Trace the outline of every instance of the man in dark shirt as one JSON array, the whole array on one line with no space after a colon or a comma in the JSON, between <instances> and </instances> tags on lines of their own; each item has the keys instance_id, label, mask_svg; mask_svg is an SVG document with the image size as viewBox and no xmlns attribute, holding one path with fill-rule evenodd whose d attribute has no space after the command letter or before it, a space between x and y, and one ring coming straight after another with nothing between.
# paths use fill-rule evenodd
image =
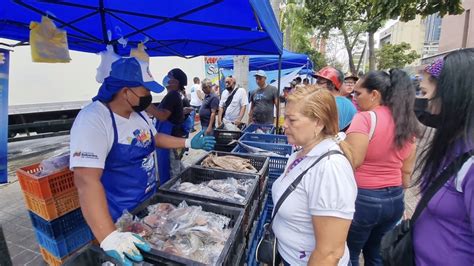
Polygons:
<instances>
[{"instance_id":1,"label":"man in dark shirt","mask_svg":"<svg viewBox=\"0 0 474 266\"><path fill-rule=\"evenodd\" d=\"M212 84L211 80L206 78L202 82L202 91L204 92L205 96L199 112L200 119L202 128L205 132L206 135L213 135L213 130L215 126L215 120L217 111L219 107L219 99L212 89Z\"/></svg>"},{"instance_id":2,"label":"man in dark shirt","mask_svg":"<svg viewBox=\"0 0 474 266\"><path fill-rule=\"evenodd\" d=\"M277 104L278 91L276 87L266 84L266 73L262 70L260 70L255 74L256 82L259 87L251 96L250 100L251 102L251 107L249 115L249 123L268 124L274 124L274 109Z\"/></svg>"}]
</instances>

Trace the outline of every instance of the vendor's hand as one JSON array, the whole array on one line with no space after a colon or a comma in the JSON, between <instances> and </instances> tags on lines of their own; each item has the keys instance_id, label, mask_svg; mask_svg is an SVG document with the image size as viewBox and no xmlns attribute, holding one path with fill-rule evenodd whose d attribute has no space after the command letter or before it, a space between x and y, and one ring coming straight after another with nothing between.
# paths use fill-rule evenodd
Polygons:
<instances>
[{"instance_id":1,"label":"vendor's hand","mask_svg":"<svg viewBox=\"0 0 474 266\"><path fill-rule=\"evenodd\" d=\"M201 133L195 134L197 135L193 137L191 141L191 148L194 149L203 149L207 151L213 150L216 142L214 136L204 136L204 131L199 132Z\"/></svg>"},{"instance_id":2,"label":"vendor's hand","mask_svg":"<svg viewBox=\"0 0 474 266\"><path fill-rule=\"evenodd\" d=\"M128 232L121 232L115 231L110 234L101 242L100 247L110 256L120 261L123 265L128 266L132 266L134 262L139 262L143 260L143 256L142 256L137 248L146 252L149 252L151 249L150 245L144 241L141 237L135 234Z\"/></svg>"}]
</instances>

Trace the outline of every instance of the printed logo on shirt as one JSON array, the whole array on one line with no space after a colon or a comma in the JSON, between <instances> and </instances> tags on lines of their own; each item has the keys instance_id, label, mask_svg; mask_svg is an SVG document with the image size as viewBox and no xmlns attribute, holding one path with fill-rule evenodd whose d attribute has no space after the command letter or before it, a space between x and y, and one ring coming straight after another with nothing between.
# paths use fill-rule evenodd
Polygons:
<instances>
[{"instance_id":1,"label":"printed logo on shirt","mask_svg":"<svg viewBox=\"0 0 474 266\"><path fill-rule=\"evenodd\" d=\"M127 141L131 144L129 145L133 145L141 147L147 147L150 145L152 141L150 131L145 129L140 129L142 130L136 129L133 133L134 137L133 138L131 137L127 138Z\"/></svg>"},{"instance_id":2,"label":"printed logo on shirt","mask_svg":"<svg viewBox=\"0 0 474 266\"><path fill-rule=\"evenodd\" d=\"M99 159L97 155L91 152L87 152L77 151L75 153L74 151L72 158L77 157L85 159L92 159L97 160Z\"/></svg>"},{"instance_id":3,"label":"printed logo on shirt","mask_svg":"<svg viewBox=\"0 0 474 266\"><path fill-rule=\"evenodd\" d=\"M306 255L305 251L300 251L300 255L299 258L302 259L306 257Z\"/></svg>"}]
</instances>

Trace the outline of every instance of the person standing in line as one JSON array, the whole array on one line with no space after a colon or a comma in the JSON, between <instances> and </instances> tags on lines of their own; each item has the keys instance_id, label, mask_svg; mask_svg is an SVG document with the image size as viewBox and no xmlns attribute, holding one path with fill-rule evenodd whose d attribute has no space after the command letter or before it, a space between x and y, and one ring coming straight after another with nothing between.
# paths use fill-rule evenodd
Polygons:
<instances>
[{"instance_id":1,"label":"person standing in line","mask_svg":"<svg viewBox=\"0 0 474 266\"><path fill-rule=\"evenodd\" d=\"M352 121L353 118L357 111L352 102L345 97L341 96L340 90L343 85L344 76L341 71L329 66L327 66L318 71L315 75L317 79L316 84L318 87L326 89L330 91L332 95L336 98L337 110L338 108L339 130L342 131L346 131Z\"/></svg>"},{"instance_id":2,"label":"person standing in line","mask_svg":"<svg viewBox=\"0 0 474 266\"><path fill-rule=\"evenodd\" d=\"M191 99L190 104L191 106L194 110L193 121L195 121L195 117L198 113L204 99L204 94L202 90L201 89L200 80L198 77L194 77L193 80L194 83L191 87ZM193 128L191 129L191 133L195 131L194 123L193 122Z\"/></svg>"},{"instance_id":3,"label":"person standing in line","mask_svg":"<svg viewBox=\"0 0 474 266\"><path fill-rule=\"evenodd\" d=\"M278 97L279 97L277 88L266 83L267 75L263 70L258 70L254 76L255 76L258 87L256 91L252 94L250 99L251 105L249 115L249 119L248 123L267 124L274 124L274 109L277 109Z\"/></svg>"},{"instance_id":4,"label":"person standing in line","mask_svg":"<svg viewBox=\"0 0 474 266\"><path fill-rule=\"evenodd\" d=\"M380 253L380 245L382 237L400 221L404 212L404 189L410 185L410 178L414 168L416 152L416 146L415 141L419 134L418 122L414 113L415 91L409 77L403 70L393 69L388 73L381 71L370 72L355 85L355 98L362 111L355 115L347 133L346 141L350 144L353 154L353 162L358 189L358 193L356 201L356 211L349 231L348 242L352 265L359 266L359 256L362 250L365 266L382 265L382 259Z\"/></svg>"},{"instance_id":5,"label":"person standing in line","mask_svg":"<svg viewBox=\"0 0 474 266\"><path fill-rule=\"evenodd\" d=\"M303 171L309 169L303 177L301 181L282 203L280 208L275 215L272 228L277 239L278 251L282 258L284 266L293 265L333 265L348 266L350 261L349 251L346 242L348 231L354 214L357 188L351 163L351 152L347 143L343 141L344 133L339 133L336 104L333 96L325 89L314 89L308 86L302 86L289 95L285 113L284 129L289 143L303 147L299 151L292 154L289 159L284 172L272 185L272 201L276 204L284 192ZM321 158L320 162L311 167L316 160L329 151L340 153Z\"/></svg>"},{"instance_id":6,"label":"person standing in line","mask_svg":"<svg viewBox=\"0 0 474 266\"><path fill-rule=\"evenodd\" d=\"M470 266L474 265L474 77L472 73L474 66L474 49L470 48L452 52L442 59L436 61L425 69L421 83L422 94L429 103L422 118L418 116L419 121L426 126L437 128L433 137L424 151L418 165L422 172L415 184L420 186L421 195L425 193L429 187L439 176L445 167L465 153L470 153L470 157L456 169L448 173L449 179L434 195L413 225L413 242L415 263L420 266L443 265Z\"/></svg>"},{"instance_id":7,"label":"person standing in line","mask_svg":"<svg viewBox=\"0 0 474 266\"><path fill-rule=\"evenodd\" d=\"M204 100L199 111L200 120L202 129L205 135L213 135L213 131L215 127L216 117L217 112L219 107L219 99L212 89L212 84L211 80L206 78L202 82L202 91L204 92L205 96Z\"/></svg>"},{"instance_id":8,"label":"person standing in line","mask_svg":"<svg viewBox=\"0 0 474 266\"><path fill-rule=\"evenodd\" d=\"M246 90L243 88L239 88L236 84L236 80L232 76L228 76L225 80L225 89L222 93L221 98L219 105L218 124L219 128L224 122L230 122L238 126L241 124L248 104L248 99Z\"/></svg>"}]
</instances>

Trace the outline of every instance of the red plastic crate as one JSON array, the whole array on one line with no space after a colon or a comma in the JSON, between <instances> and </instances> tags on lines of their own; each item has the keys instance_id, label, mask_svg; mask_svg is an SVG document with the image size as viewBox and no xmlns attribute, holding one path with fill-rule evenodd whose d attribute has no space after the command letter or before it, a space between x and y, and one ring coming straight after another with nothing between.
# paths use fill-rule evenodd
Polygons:
<instances>
[{"instance_id":1,"label":"red plastic crate","mask_svg":"<svg viewBox=\"0 0 474 266\"><path fill-rule=\"evenodd\" d=\"M32 165L23 167L17 170L16 174L17 174L20 185L23 191L26 192L35 197L46 200L69 193L70 192L76 190L74 183L74 173L67 168L63 169L43 177L38 177L34 175L41 170L40 164L37 163Z\"/></svg>"}]
</instances>

